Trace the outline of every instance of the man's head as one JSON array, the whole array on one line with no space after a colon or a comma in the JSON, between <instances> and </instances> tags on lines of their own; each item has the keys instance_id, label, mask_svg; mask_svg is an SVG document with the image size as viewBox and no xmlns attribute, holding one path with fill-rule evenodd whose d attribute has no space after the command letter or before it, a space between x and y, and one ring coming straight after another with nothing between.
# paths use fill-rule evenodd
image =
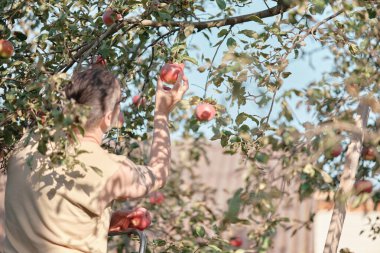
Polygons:
<instances>
[{"instance_id":1,"label":"man's head","mask_svg":"<svg viewBox=\"0 0 380 253\"><path fill-rule=\"evenodd\" d=\"M111 126L114 125L118 117L120 110L120 86L116 77L109 71L103 68L91 68L84 71L74 73L70 84L66 86L65 91L67 99L73 99L77 104L86 106L90 108L90 111L85 124L85 130L91 130L100 127L104 133L108 131Z\"/></svg>"}]
</instances>

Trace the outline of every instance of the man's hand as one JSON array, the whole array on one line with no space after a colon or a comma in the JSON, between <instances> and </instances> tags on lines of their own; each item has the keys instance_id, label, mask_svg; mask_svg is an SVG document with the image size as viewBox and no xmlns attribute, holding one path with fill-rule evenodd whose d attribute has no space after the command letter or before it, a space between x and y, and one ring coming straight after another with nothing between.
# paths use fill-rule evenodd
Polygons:
<instances>
[{"instance_id":1,"label":"man's hand","mask_svg":"<svg viewBox=\"0 0 380 253\"><path fill-rule=\"evenodd\" d=\"M158 77L156 96L156 111L160 113L163 113L167 115L173 110L176 104L180 101L187 90L188 90L189 86L187 77L185 76L183 72L178 75L178 78L173 88L169 90L164 88L163 83L160 77Z\"/></svg>"},{"instance_id":2,"label":"man's hand","mask_svg":"<svg viewBox=\"0 0 380 253\"><path fill-rule=\"evenodd\" d=\"M141 230L143 230L148 227L151 223L151 216L148 210L142 207L137 207L139 208L135 208L132 210L127 210L117 211L112 214L109 230L109 232L118 232L123 231L129 228L135 228Z\"/></svg>"}]
</instances>

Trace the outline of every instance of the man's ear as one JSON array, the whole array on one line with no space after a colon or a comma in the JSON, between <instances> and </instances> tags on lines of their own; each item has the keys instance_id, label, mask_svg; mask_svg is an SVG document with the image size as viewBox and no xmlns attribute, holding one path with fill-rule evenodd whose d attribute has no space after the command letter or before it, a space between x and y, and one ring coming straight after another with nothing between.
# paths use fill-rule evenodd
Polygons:
<instances>
[{"instance_id":1,"label":"man's ear","mask_svg":"<svg viewBox=\"0 0 380 253\"><path fill-rule=\"evenodd\" d=\"M104 133L110 130L113 126L113 122L112 111L108 111L103 118L101 124L101 129L103 133L104 131Z\"/></svg>"}]
</instances>

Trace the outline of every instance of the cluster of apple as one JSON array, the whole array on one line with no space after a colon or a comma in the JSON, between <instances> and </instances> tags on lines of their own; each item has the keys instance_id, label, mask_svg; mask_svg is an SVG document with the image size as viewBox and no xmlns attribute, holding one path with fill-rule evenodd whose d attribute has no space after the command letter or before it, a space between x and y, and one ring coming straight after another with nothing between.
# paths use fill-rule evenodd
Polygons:
<instances>
[{"instance_id":1,"label":"cluster of apple","mask_svg":"<svg viewBox=\"0 0 380 253\"><path fill-rule=\"evenodd\" d=\"M184 69L184 64L172 63L166 63L162 68L160 73L160 77L166 84L173 85L177 80L179 75ZM213 119L216 114L216 110L213 104L206 102L202 102L197 105L195 110L195 114L196 118L200 121L209 121ZM135 95L132 99L133 105L137 107L144 107L146 104L146 98L140 95ZM118 124L118 128L122 127L124 121L124 117L122 111L119 116ZM96 64L100 64L105 65L105 61L100 55L97 59ZM171 88L167 86L163 86L165 90L170 90Z\"/></svg>"},{"instance_id":2,"label":"cluster of apple","mask_svg":"<svg viewBox=\"0 0 380 253\"><path fill-rule=\"evenodd\" d=\"M361 155L364 160L372 161L376 161L376 153L374 149L375 148L364 146L362 150ZM331 149L329 155L334 158L340 156L340 155L343 151L343 148L341 144L337 144Z\"/></svg>"},{"instance_id":3,"label":"cluster of apple","mask_svg":"<svg viewBox=\"0 0 380 253\"><path fill-rule=\"evenodd\" d=\"M371 181L363 179L359 180L357 180L354 185L354 190L356 194L368 193L372 193L373 185ZM376 161L376 152L374 148L370 147L364 146L361 153L361 157L365 160L370 161ZM333 147L330 151L329 155L334 158L340 156L343 151L343 149L342 145L338 144L337 145Z\"/></svg>"},{"instance_id":4,"label":"cluster of apple","mask_svg":"<svg viewBox=\"0 0 380 253\"><path fill-rule=\"evenodd\" d=\"M13 54L14 52L14 48L11 42L7 40L1 39L0 40L0 58L6 59L10 58Z\"/></svg>"}]
</instances>

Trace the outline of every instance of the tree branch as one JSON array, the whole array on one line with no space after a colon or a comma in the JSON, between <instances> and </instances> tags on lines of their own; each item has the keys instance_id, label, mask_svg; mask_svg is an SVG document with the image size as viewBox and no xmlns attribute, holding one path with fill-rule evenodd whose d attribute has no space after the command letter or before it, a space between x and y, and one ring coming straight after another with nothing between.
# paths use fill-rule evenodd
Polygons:
<instances>
[{"instance_id":1,"label":"tree branch","mask_svg":"<svg viewBox=\"0 0 380 253\"><path fill-rule=\"evenodd\" d=\"M228 18L209 21L194 22L184 21L174 21L160 22L144 19L131 18L123 20L122 22L114 24L110 27L94 41L90 43L85 42L80 48L78 52L72 57L72 61L66 65L60 67L58 71L67 72L78 60L91 53L91 51L99 45L102 41L111 36L118 31L127 25L130 25L129 30L133 28L138 26L161 27L180 27L190 25L192 25L199 30L215 27L220 27L229 25L233 25L247 22L252 21L254 17L264 18L274 16L284 12L290 8L290 5L282 3L279 3L278 5L269 9L249 14L233 17Z\"/></svg>"},{"instance_id":2,"label":"tree branch","mask_svg":"<svg viewBox=\"0 0 380 253\"><path fill-rule=\"evenodd\" d=\"M134 19L134 18L124 20L123 23L128 24L139 24L143 26L158 27L174 27L192 25L196 28L200 29L200 30L208 28L225 26L238 24L247 22L252 21L255 16L261 18L265 18L277 15L288 10L291 6L284 4L280 4L276 6L262 11L230 18L207 21L194 22L186 21L175 21L159 22L145 19L145 20Z\"/></svg>"}]
</instances>

